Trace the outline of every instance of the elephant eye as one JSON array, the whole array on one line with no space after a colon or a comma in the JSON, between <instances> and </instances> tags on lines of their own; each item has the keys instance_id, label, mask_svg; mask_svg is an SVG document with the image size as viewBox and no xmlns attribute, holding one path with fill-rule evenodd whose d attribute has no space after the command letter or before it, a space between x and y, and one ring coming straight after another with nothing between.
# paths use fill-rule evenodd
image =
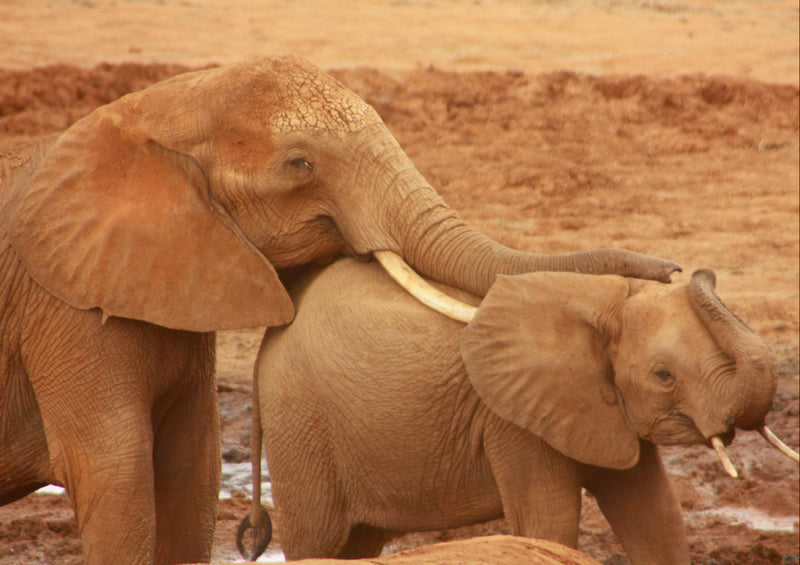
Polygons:
<instances>
[{"instance_id":1,"label":"elephant eye","mask_svg":"<svg viewBox=\"0 0 800 565\"><path fill-rule=\"evenodd\" d=\"M303 157L297 157L289 161L289 164L295 168L300 170L304 169L309 172L313 172L313 164L309 162Z\"/></svg>"},{"instance_id":2,"label":"elephant eye","mask_svg":"<svg viewBox=\"0 0 800 565\"><path fill-rule=\"evenodd\" d=\"M656 375L661 382L666 385L670 385L674 383L676 379L671 373L665 370L656 370Z\"/></svg>"}]
</instances>

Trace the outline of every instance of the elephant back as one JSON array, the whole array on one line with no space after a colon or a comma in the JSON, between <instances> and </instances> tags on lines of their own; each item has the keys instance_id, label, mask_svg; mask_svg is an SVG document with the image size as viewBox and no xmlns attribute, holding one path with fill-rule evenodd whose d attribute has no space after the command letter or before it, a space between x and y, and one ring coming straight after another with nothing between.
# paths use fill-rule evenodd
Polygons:
<instances>
[{"instance_id":1,"label":"elephant back","mask_svg":"<svg viewBox=\"0 0 800 565\"><path fill-rule=\"evenodd\" d=\"M396 283L377 262L364 263L347 256L325 266L316 265L302 268L282 278L291 297L297 308L297 317L303 316L302 311L308 313L318 308L358 308L361 314L382 314L418 320L428 320L428 323L436 323L436 320L452 321L422 305L405 290ZM432 280L427 281L436 288L463 302L477 306L481 299L467 292ZM454 321L454 327L460 328L464 325Z\"/></svg>"},{"instance_id":2,"label":"elephant back","mask_svg":"<svg viewBox=\"0 0 800 565\"><path fill-rule=\"evenodd\" d=\"M24 188L42 160L58 138L58 133L34 141L6 148L0 150L0 271L3 275L3 281L0 287L0 329L5 343L16 342L11 334L20 332L23 321L20 317L25 309L21 302L24 298L31 303L35 292L43 292L42 288L35 284L18 254L11 245L8 233L5 227L8 204L15 194Z\"/></svg>"},{"instance_id":3,"label":"elephant back","mask_svg":"<svg viewBox=\"0 0 800 565\"><path fill-rule=\"evenodd\" d=\"M5 225L5 217L7 206L13 195L27 184L39 164L58 138L59 134L54 134L33 141L5 148L0 148L0 218L4 218L2 224Z\"/></svg>"}]
</instances>

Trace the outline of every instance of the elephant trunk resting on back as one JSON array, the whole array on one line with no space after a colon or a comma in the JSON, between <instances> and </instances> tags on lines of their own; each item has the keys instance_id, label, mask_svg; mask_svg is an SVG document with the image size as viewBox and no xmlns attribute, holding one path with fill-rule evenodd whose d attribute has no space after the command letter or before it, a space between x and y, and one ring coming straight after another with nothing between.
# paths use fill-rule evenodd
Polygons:
<instances>
[{"instance_id":1,"label":"elephant trunk resting on back","mask_svg":"<svg viewBox=\"0 0 800 565\"><path fill-rule=\"evenodd\" d=\"M418 305L375 266L346 259L304 275L289 289L299 308L293 325L267 330L256 366L257 397L282 545L287 558L377 556L391 533L448 528L505 516L514 534L577 545L581 487L592 492L634 564L689 563L688 550L680 508L671 490L655 444L709 443L713 437L730 442L735 428L761 428L774 396L776 377L774 358L767 344L730 313L713 292L714 279L711 271L697 271L689 284L665 285L615 277L546 272L498 278L466 327ZM258 437L254 435L254 484L260 484ZM447 291L474 305L480 300L451 288Z\"/></svg>"}]
</instances>

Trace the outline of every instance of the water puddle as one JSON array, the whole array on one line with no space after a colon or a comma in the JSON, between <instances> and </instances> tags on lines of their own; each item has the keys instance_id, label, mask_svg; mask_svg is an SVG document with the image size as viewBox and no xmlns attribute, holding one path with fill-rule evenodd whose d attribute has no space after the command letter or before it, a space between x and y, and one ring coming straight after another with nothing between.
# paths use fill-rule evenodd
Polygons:
<instances>
[{"instance_id":1,"label":"water puddle","mask_svg":"<svg viewBox=\"0 0 800 565\"><path fill-rule=\"evenodd\" d=\"M251 466L250 462L236 463L231 463L223 462L222 467L222 482L220 494L220 499L230 499L232 491L241 491L248 498L252 496ZM268 475L264 472L265 468L262 464L262 494L261 496L262 504L272 504L271 489L271 484L268 479ZM62 494L65 490L61 487L53 485L48 485L36 491L36 493L47 494Z\"/></svg>"},{"instance_id":2,"label":"water puddle","mask_svg":"<svg viewBox=\"0 0 800 565\"><path fill-rule=\"evenodd\" d=\"M231 498L231 491L236 490L241 491L249 499L252 495L251 462L233 463L222 462L222 484L220 494L220 499ZM271 488L271 484L268 478L265 465L262 462L261 500L262 504L272 504Z\"/></svg>"},{"instance_id":3,"label":"water puddle","mask_svg":"<svg viewBox=\"0 0 800 565\"><path fill-rule=\"evenodd\" d=\"M798 531L798 517L775 517L769 516L756 509L746 508L724 507L685 513L698 522L707 523L718 520L735 525L744 525L753 530L762 531L794 533Z\"/></svg>"},{"instance_id":4,"label":"water puddle","mask_svg":"<svg viewBox=\"0 0 800 565\"><path fill-rule=\"evenodd\" d=\"M36 491L35 490L35 494L53 494L58 495L63 494L65 490L61 487L54 485L48 485L41 488Z\"/></svg>"},{"instance_id":5,"label":"water puddle","mask_svg":"<svg viewBox=\"0 0 800 565\"><path fill-rule=\"evenodd\" d=\"M269 549L256 560L257 562L280 563L285 562L285 556L281 550L271 550Z\"/></svg>"}]
</instances>

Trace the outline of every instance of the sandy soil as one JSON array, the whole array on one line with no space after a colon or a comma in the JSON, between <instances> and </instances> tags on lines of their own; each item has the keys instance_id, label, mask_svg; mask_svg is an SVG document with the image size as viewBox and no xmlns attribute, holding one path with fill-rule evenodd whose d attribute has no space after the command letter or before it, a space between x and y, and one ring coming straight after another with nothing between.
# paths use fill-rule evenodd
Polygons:
<instances>
[{"instance_id":1,"label":"sandy soil","mask_svg":"<svg viewBox=\"0 0 800 565\"><path fill-rule=\"evenodd\" d=\"M322 65L375 106L421 171L466 219L494 238L520 249L559 253L608 245L675 259L685 266L684 281L695 267L714 268L721 297L775 348L781 367L778 393L767 424L798 450L799 223L798 198L798 7L796 2L734 0L728 3L653 1L411 1L342 3L322 0L214 3L210 0L176 2L119 0L115 2L13 0L0 3L0 146L62 129L97 106L182 70L280 50L293 51ZM685 511L694 563L798 563L798 467L768 448L756 434L742 434L728 450L744 478L729 479L706 447L672 447L662 451ZM34 495L0 509L0 564L83 563L74 521L64 496ZM261 332L250 330L219 335L219 369L225 458L249 458L250 373ZM627 563L622 550L592 500L586 497L580 548L607 564ZM234 558L233 529L246 510L246 499L235 495L221 504L214 561ZM462 530L410 535L395 541L392 549L456 537L507 531L501 521Z\"/></svg>"}]
</instances>

